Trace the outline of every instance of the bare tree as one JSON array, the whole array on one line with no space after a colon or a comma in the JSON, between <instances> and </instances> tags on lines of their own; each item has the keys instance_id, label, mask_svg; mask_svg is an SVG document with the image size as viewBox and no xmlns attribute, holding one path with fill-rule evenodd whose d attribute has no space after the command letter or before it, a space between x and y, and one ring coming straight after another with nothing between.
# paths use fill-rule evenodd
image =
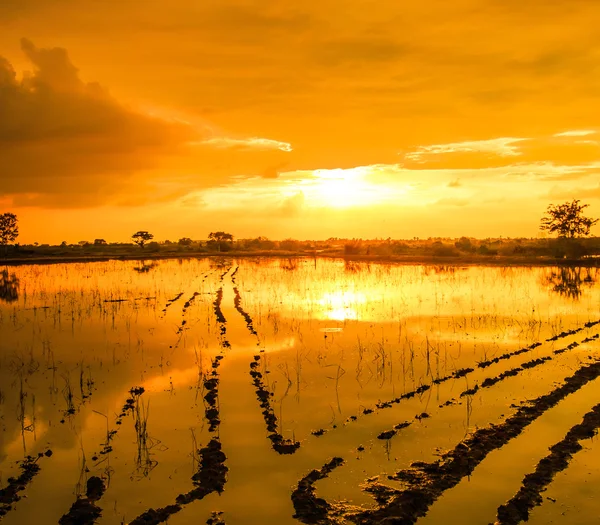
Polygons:
<instances>
[{"instance_id":1,"label":"bare tree","mask_svg":"<svg viewBox=\"0 0 600 525\"><path fill-rule=\"evenodd\" d=\"M138 231L132 235L132 239L134 243L141 247L143 249L146 243L154 238L154 235L150 233L147 231Z\"/></svg>"},{"instance_id":2,"label":"bare tree","mask_svg":"<svg viewBox=\"0 0 600 525\"><path fill-rule=\"evenodd\" d=\"M546 214L541 220L540 230L546 230L551 233L557 233L559 237L572 239L577 237L589 235L591 227L598 222L598 219L589 218L583 215L583 210L589 206L588 204L580 204L580 200L576 199L570 202L559 205L549 205Z\"/></svg>"}]
</instances>

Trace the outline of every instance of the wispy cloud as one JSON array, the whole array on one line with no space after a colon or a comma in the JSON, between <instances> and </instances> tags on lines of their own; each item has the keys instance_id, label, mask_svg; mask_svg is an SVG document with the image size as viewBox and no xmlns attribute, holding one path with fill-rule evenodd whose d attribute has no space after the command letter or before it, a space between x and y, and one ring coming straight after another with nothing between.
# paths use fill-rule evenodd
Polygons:
<instances>
[{"instance_id":1,"label":"wispy cloud","mask_svg":"<svg viewBox=\"0 0 600 525\"><path fill-rule=\"evenodd\" d=\"M475 141L470 141L422 146L415 151L405 154L406 159L419 162L424 162L423 157L430 155L441 155L455 153L488 153L504 157L517 156L521 154L516 144L529 139L525 138L502 137L494 139Z\"/></svg>"},{"instance_id":2,"label":"wispy cloud","mask_svg":"<svg viewBox=\"0 0 600 525\"><path fill-rule=\"evenodd\" d=\"M259 137L242 138L222 137L214 137L197 143L211 146L222 149L235 148L251 149L274 150L278 150L286 152L291 152L293 149L290 143Z\"/></svg>"},{"instance_id":3,"label":"wispy cloud","mask_svg":"<svg viewBox=\"0 0 600 525\"><path fill-rule=\"evenodd\" d=\"M572 131L567 131L555 134L554 137L578 137L592 135L597 133L597 131L593 130L570 130Z\"/></svg>"}]
</instances>

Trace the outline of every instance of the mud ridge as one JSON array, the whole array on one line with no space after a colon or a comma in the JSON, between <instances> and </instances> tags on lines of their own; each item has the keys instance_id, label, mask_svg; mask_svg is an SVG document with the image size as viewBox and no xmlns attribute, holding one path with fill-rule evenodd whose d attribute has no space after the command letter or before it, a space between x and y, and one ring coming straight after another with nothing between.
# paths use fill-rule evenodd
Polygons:
<instances>
[{"instance_id":1,"label":"mud ridge","mask_svg":"<svg viewBox=\"0 0 600 525\"><path fill-rule=\"evenodd\" d=\"M221 448L221 444L218 439L213 438L206 447L199 450L200 464L198 471L193 475L192 480L195 488L184 494L178 495L174 504L158 509L151 508L130 522L129 525L156 525L167 521L169 517L180 511L187 505L195 501L200 500L213 492L222 493L226 482L228 469L225 463L226 457Z\"/></svg>"},{"instance_id":2,"label":"mud ridge","mask_svg":"<svg viewBox=\"0 0 600 525\"><path fill-rule=\"evenodd\" d=\"M293 518L297 519L304 523L311 524L315 524L322 523L328 516L333 506L325 500L316 496L314 485L317 481L326 478L335 469L343 464L344 460L339 457L334 457L319 470L314 469L299 481L297 487L292 493L291 497L295 512Z\"/></svg>"},{"instance_id":3,"label":"mud ridge","mask_svg":"<svg viewBox=\"0 0 600 525\"><path fill-rule=\"evenodd\" d=\"M462 368L448 375L435 379L429 384L424 384L412 391L403 394L391 400L378 402L375 406L378 410L390 408L395 404L422 394L431 389L432 385L438 385L454 379L465 377L474 372L474 368ZM542 345L540 341L514 351L505 353L492 359L477 363L477 368L484 369L503 360L507 360L519 355L529 352ZM584 324L584 326L567 332L562 332L546 341L554 341L580 332L587 328L600 324L600 321L592 321ZM574 342L565 347L551 352L554 354L559 354L577 347L581 344L590 342L598 338L600 334L596 334L587 338L578 343ZM463 392L461 396L475 394L478 390L480 386L476 386ZM376 411L371 408L364 408L361 415L369 415ZM531 360L529 369L542 363L537 360ZM345 421L348 423L359 420L357 416L351 416ZM455 400L450 400L440 406L440 408L454 403ZM513 373L508 370L508 375L502 378L514 375L520 371ZM550 360L545 358L539 358L545 361Z\"/></svg>"},{"instance_id":4,"label":"mud ridge","mask_svg":"<svg viewBox=\"0 0 600 525\"><path fill-rule=\"evenodd\" d=\"M250 374L253 384L256 388L256 393L267 429L269 433L268 438L271 442L273 449L280 454L292 454L296 452L300 446L300 442L293 439L284 438L282 434L278 431L278 420L271 405L271 399L273 395L266 386L263 380L263 375L259 370L262 359L261 353L254 356L254 360L250 364ZM258 334L254 328L252 317L245 311L241 305L241 296L238 288L234 286L234 305L236 309L244 319L248 329L257 339L257 346L261 346L258 338ZM235 275L239 267L232 274L232 282L235 285Z\"/></svg>"},{"instance_id":5,"label":"mud ridge","mask_svg":"<svg viewBox=\"0 0 600 525\"><path fill-rule=\"evenodd\" d=\"M553 359L550 355L540 358L534 359L524 363L517 367L505 371L493 377L486 378L481 384L477 384L473 387L465 390L461 393L459 397L464 397L474 395L481 389L491 387L505 379L516 376L522 372L539 366ZM552 351L556 355L561 354L569 350L576 348L582 344L594 341L600 337L600 334L596 334L578 342L573 342L563 348ZM376 437L383 440L390 439L396 435L398 430L408 427L411 423L407 422L396 425L393 429L384 431ZM446 406L450 406L456 402L456 399L446 401L446 402L437 408L443 408ZM414 417L417 421L423 419L423 415L430 417L425 413ZM364 413L371 413L366 411Z\"/></svg>"},{"instance_id":6,"label":"mud ridge","mask_svg":"<svg viewBox=\"0 0 600 525\"><path fill-rule=\"evenodd\" d=\"M174 303L180 299L184 294L184 292L182 292L180 293L172 299L167 300L165 306L162 311L164 313L166 313L169 307Z\"/></svg>"},{"instance_id":7,"label":"mud ridge","mask_svg":"<svg viewBox=\"0 0 600 525\"><path fill-rule=\"evenodd\" d=\"M122 425L123 419L133 412L140 398L146 390L142 387L132 387L129 391L129 396L126 400L121 410L121 412L117 417L115 423L117 425ZM119 431L116 429L111 430L107 430L106 442L102 444L102 448L99 453L94 453L91 459L95 462L99 461L99 457L108 455L113 450L111 443Z\"/></svg>"},{"instance_id":8,"label":"mud ridge","mask_svg":"<svg viewBox=\"0 0 600 525\"><path fill-rule=\"evenodd\" d=\"M477 430L451 450L445 453L435 463L417 462L389 477L389 479L403 482L406 487L402 490L390 489L393 493L386 504L374 510L366 510L359 513L350 512L345 516L348 520L361 525L377 525L391 523L402 525L411 525L427 513L430 506L447 490L455 486L465 477L471 474L490 452L501 448L518 435L530 424L562 400L580 389L588 383L600 377L600 361L581 367L560 386L548 393L524 404L511 416L500 424L493 424Z\"/></svg>"},{"instance_id":9,"label":"mud ridge","mask_svg":"<svg viewBox=\"0 0 600 525\"><path fill-rule=\"evenodd\" d=\"M59 525L93 525L97 519L101 517L102 513L102 509L95 504L103 495L106 489L104 481L100 478L96 476L92 476L87 480L86 491L86 497L77 499L70 509L68 513L62 516L59 520Z\"/></svg>"},{"instance_id":10,"label":"mud ridge","mask_svg":"<svg viewBox=\"0 0 600 525\"><path fill-rule=\"evenodd\" d=\"M221 511L212 511L211 516L207 519L206 524L207 525L227 525L222 517L223 512Z\"/></svg>"},{"instance_id":11,"label":"mud ridge","mask_svg":"<svg viewBox=\"0 0 600 525\"><path fill-rule=\"evenodd\" d=\"M251 334L258 337L258 334L255 329L253 325L253 320L251 316L242 308L241 303L241 296L237 287L235 286L233 287L234 295L234 304L235 308L238 312L244 319L247 327Z\"/></svg>"},{"instance_id":12,"label":"mud ridge","mask_svg":"<svg viewBox=\"0 0 600 525\"><path fill-rule=\"evenodd\" d=\"M531 510L543 502L541 494L552 481L556 474L566 469L575 454L583 448L579 441L594 438L600 425L600 403L584 416L582 422L576 425L569 430L564 439L552 446L549 454L538 463L534 472L525 476L520 490L505 504L498 507L496 525L515 525L523 521L527 521Z\"/></svg>"},{"instance_id":13,"label":"mud ridge","mask_svg":"<svg viewBox=\"0 0 600 525\"><path fill-rule=\"evenodd\" d=\"M253 379L253 384L256 388L256 395L262 409L262 413L267 427L267 431L271 433L268 436L271 442L273 449L280 454L294 454L300 447L300 442L293 439L284 438L278 430L277 418L271 405L271 398L273 395L266 386L262 379L262 373L257 370L260 365L261 355L259 354L254 356L254 361L250 363L250 374Z\"/></svg>"},{"instance_id":14,"label":"mud ridge","mask_svg":"<svg viewBox=\"0 0 600 525\"><path fill-rule=\"evenodd\" d=\"M28 484L32 482L35 476L39 473L40 469L38 462L40 458L52 456L53 452L49 449L42 453L40 453L36 456L28 456L23 460L19 462L19 467L22 473L17 477L12 477L8 478L6 486L0 490L0 518L5 515L15 507L13 505L21 499L18 493L25 490Z\"/></svg>"},{"instance_id":15,"label":"mud ridge","mask_svg":"<svg viewBox=\"0 0 600 525\"><path fill-rule=\"evenodd\" d=\"M591 321L587 322L581 327L567 331L563 331L556 335L547 339L546 338L546 342L551 342L580 332L587 328L590 328L600 323L600 319L596 321Z\"/></svg>"}]
</instances>

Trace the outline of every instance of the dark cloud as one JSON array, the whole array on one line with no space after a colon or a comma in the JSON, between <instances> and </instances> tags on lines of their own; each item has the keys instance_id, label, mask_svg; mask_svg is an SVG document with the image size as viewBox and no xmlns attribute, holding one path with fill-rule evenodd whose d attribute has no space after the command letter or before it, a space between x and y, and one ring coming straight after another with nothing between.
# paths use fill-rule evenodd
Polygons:
<instances>
[{"instance_id":1,"label":"dark cloud","mask_svg":"<svg viewBox=\"0 0 600 525\"><path fill-rule=\"evenodd\" d=\"M262 178L273 179L278 178L280 174L285 168L288 164L288 162L283 162L267 167L262 174Z\"/></svg>"},{"instance_id":2,"label":"dark cloud","mask_svg":"<svg viewBox=\"0 0 600 525\"><path fill-rule=\"evenodd\" d=\"M86 206L94 202L105 201L109 196L118 192L135 171L154 167L161 156L177 153L195 134L190 127L181 123L153 118L122 105L97 83L84 83L63 48L40 49L27 39L22 39L22 50L34 67L34 71L18 78L11 64L0 56L0 196L12 196L16 201L45 206Z\"/></svg>"}]
</instances>

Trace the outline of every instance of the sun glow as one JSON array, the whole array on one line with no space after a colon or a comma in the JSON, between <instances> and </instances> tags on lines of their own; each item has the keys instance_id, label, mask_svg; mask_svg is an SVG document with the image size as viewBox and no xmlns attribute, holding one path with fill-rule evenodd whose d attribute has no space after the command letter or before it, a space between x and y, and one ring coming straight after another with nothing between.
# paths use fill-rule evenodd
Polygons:
<instances>
[{"instance_id":1,"label":"sun glow","mask_svg":"<svg viewBox=\"0 0 600 525\"><path fill-rule=\"evenodd\" d=\"M359 168L347 169L315 170L312 179L305 181L302 190L312 203L318 206L337 208L345 208L359 206L367 206L383 202L389 198L389 187L377 184L367 179L370 174L369 167L357 167Z\"/></svg>"}]
</instances>

